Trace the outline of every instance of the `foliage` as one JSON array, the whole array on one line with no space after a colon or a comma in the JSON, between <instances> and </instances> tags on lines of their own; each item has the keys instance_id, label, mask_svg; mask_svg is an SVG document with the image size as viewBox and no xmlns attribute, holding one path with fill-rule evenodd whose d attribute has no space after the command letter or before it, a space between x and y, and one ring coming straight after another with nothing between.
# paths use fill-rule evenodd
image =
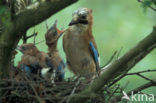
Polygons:
<instances>
[{"instance_id":1,"label":"foliage","mask_svg":"<svg viewBox=\"0 0 156 103\"><path fill-rule=\"evenodd\" d=\"M152 7L152 6L156 7L156 0L139 0L137 1L141 2L144 9L144 11L146 11L148 7Z\"/></svg>"}]
</instances>

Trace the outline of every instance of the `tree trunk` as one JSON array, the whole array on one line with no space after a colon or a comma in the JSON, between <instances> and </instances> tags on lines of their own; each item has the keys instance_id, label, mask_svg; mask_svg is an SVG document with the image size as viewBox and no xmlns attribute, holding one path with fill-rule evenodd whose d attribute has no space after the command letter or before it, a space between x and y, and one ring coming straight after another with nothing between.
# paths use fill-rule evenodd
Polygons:
<instances>
[{"instance_id":1,"label":"tree trunk","mask_svg":"<svg viewBox=\"0 0 156 103\"><path fill-rule=\"evenodd\" d=\"M13 30L15 30L15 27L11 25L5 30L5 32L1 35L0 36L0 80L9 78L9 72L11 64L12 52L12 50L13 52L17 44L20 39L21 36L18 36L17 34L20 34L18 33L17 33ZM2 97L5 92L4 90L0 90L0 97ZM2 100L2 98L0 98L0 103ZM2 87L5 85L0 85ZM16 36L14 35L16 34Z\"/></svg>"},{"instance_id":2,"label":"tree trunk","mask_svg":"<svg viewBox=\"0 0 156 103\"><path fill-rule=\"evenodd\" d=\"M10 65L7 64L10 64L10 56L11 58L10 50L11 52L10 48L8 48L2 45L0 45L0 78L3 79L8 77L8 75L9 69L8 69Z\"/></svg>"}]
</instances>

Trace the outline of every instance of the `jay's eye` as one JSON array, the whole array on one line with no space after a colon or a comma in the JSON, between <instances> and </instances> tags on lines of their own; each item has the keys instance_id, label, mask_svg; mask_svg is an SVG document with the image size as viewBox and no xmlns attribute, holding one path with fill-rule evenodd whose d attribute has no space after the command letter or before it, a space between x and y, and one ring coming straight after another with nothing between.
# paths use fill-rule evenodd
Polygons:
<instances>
[{"instance_id":1,"label":"jay's eye","mask_svg":"<svg viewBox=\"0 0 156 103\"><path fill-rule=\"evenodd\" d=\"M86 15L82 15L81 17L82 19L86 19Z\"/></svg>"}]
</instances>

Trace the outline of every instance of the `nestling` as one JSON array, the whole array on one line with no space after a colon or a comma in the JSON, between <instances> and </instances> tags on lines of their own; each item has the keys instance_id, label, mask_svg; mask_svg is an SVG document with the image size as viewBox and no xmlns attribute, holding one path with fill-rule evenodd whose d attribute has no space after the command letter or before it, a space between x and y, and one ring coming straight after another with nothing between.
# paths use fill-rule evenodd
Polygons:
<instances>
[{"instance_id":1,"label":"nestling","mask_svg":"<svg viewBox=\"0 0 156 103\"><path fill-rule=\"evenodd\" d=\"M51 62L50 59L46 53L39 51L37 47L33 44L31 43L27 43L29 44L22 44L22 45L17 47L17 49L21 51L23 54L23 55L20 62L18 64L18 68L22 69L24 71L28 74L32 73L35 74L39 73L41 76L41 72L42 68L44 68L51 67L49 68L54 69L54 67Z\"/></svg>"},{"instance_id":2,"label":"nestling","mask_svg":"<svg viewBox=\"0 0 156 103\"><path fill-rule=\"evenodd\" d=\"M56 79L54 80L59 81L65 80L64 79L64 74L65 64L62 58L61 58L57 49L57 44L58 40L61 36L64 31L62 29L62 31L57 28L57 19L54 24L52 26L47 32L45 35L45 37L46 43L48 47L48 51L49 57L50 57L52 62L53 62L53 64L56 68Z\"/></svg>"}]
</instances>

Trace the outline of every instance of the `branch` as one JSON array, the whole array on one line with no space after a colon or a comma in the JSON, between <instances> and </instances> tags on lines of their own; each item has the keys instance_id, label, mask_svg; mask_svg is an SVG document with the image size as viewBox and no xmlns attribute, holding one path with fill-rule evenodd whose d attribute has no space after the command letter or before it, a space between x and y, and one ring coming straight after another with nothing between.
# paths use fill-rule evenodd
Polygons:
<instances>
[{"instance_id":1,"label":"branch","mask_svg":"<svg viewBox=\"0 0 156 103\"><path fill-rule=\"evenodd\" d=\"M34 32L32 35L28 36L27 35L27 39L31 38L32 37L37 36L38 32Z\"/></svg>"},{"instance_id":2,"label":"branch","mask_svg":"<svg viewBox=\"0 0 156 103\"><path fill-rule=\"evenodd\" d=\"M138 76L146 80L151 82L152 83L156 85L156 82L155 81L148 78L147 77L140 74L137 74Z\"/></svg>"},{"instance_id":3,"label":"branch","mask_svg":"<svg viewBox=\"0 0 156 103\"><path fill-rule=\"evenodd\" d=\"M69 5L74 3L79 0L48 0L47 0L45 1L35 2L35 3L29 6L22 11L15 15L14 18L15 18L13 22L7 21L11 24L8 24L8 25L3 33L0 38L2 41L0 40L0 45L3 44L7 44L7 46L16 48L15 42L18 42L21 37L22 37L22 33L27 31L30 28L40 23L48 18L57 12L63 9Z\"/></svg>"},{"instance_id":4,"label":"branch","mask_svg":"<svg viewBox=\"0 0 156 103\"><path fill-rule=\"evenodd\" d=\"M141 0L137 0L137 1L147 6L152 9L152 10L156 12L156 9L149 5L146 5L146 3Z\"/></svg>"},{"instance_id":5,"label":"branch","mask_svg":"<svg viewBox=\"0 0 156 103\"><path fill-rule=\"evenodd\" d=\"M115 51L111 57L105 65L100 68L104 68L106 66L113 60L117 53L117 51Z\"/></svg>"},{"instance_id":6,"label":"branch","mask_svg":"<svg viewBox=\"0 0 156 103\"><path fill-rule=\"evenodd\" d=\"M73 96L72 100L71 98L71 103L82 103L86 101L87 99L86 95L87 96L91 96L90 97L100 90L103 86L108 84L111 80L117 77L122 74L123 74L123 72L127 71L127 72L136 64L143 58L153 50L156 46L156 27L153 27L153 31L146 38L141 41L133 48L129 51L123 56L117 60L115 61L105 69L104 73L90 85L85 89L81 92Z\"/></svg>"},{"instance_id":7,"label":"branch","mask_svg":"<svg viewBox=\"0 0 156 103\"><path fill-rule=\"evenodd\" d=\"M66 102L66 103L70 103L69 102L71 98L74 94L78 85L79 85L80 81L80 79L78 79L78 80L75 85L75 86L72 91Z\"/></svg>"},{"instance_id":8,"label":"branch","mask_svg":"<svg viewBox=\"0 0 156 103\"><path fill-rule=\"evenodd\" d=\"M124 73L117 78L112 81L108 86L109 87L110 87L116 83L124 77L126 76L126 73Z\"/></svg>"},{"instance_id":9,"label":"branch","mask_svg":"<svg viewBox=\"0 0 156 103\"><path fill-rule=\"evenodd\" d=\"M151 82L147 82L149 83L146 83L132 90L128 92L127 91L127 95L131 95L131 93L133 90L133 94L135 94L142 91L143 90L153 86L155 86L155 84ZM115 97L108 103L113 103L121 101L121 99L123 96L124 95L120 95Z\"/></svg>"},{"instance_id":10,"label":"branch","mask_svg":"<svg viewBox=\"0 0 156 103\"><path fill-rule=\"evenodd\" d=\"M140 71L139 72L129 73L125 75L136 75L141 73L145 73L149 72L147 73L152 72L156 72L156 69L150 70L151 69Z\"/></svg>"},{"instance_id":11,"label":"branch","mask_svg":"<svg viewBox=\"0 0 156 103\"><path fill-rule=\"evenodd\" d=\"M110 87L116 83L124 77L130 75L137 75L143 73L156 72L156 69L152 70L148 69L149 70L138 71L140 72L128 73L126 72L124 73L120 76L112 81L108 86L109 87Z\"/></svg>"},{"instance_id":12,"label":"branch","mask_svg":"<svg viewBox=\"0 0 156 103\"><path fill-rule=\"evenodd\" d=\"M48 0L44 2L37 2L32 5L31 5L25 9L25 10L19 13L16 17L18 22L16 26L20 28L20 30L26 30L31 27L40 23L46 19L60 10L63 9L69 5L76 2L77 1L79 0L62 0L64 1L60 0Z\"/></svg>"}]
</instances>

